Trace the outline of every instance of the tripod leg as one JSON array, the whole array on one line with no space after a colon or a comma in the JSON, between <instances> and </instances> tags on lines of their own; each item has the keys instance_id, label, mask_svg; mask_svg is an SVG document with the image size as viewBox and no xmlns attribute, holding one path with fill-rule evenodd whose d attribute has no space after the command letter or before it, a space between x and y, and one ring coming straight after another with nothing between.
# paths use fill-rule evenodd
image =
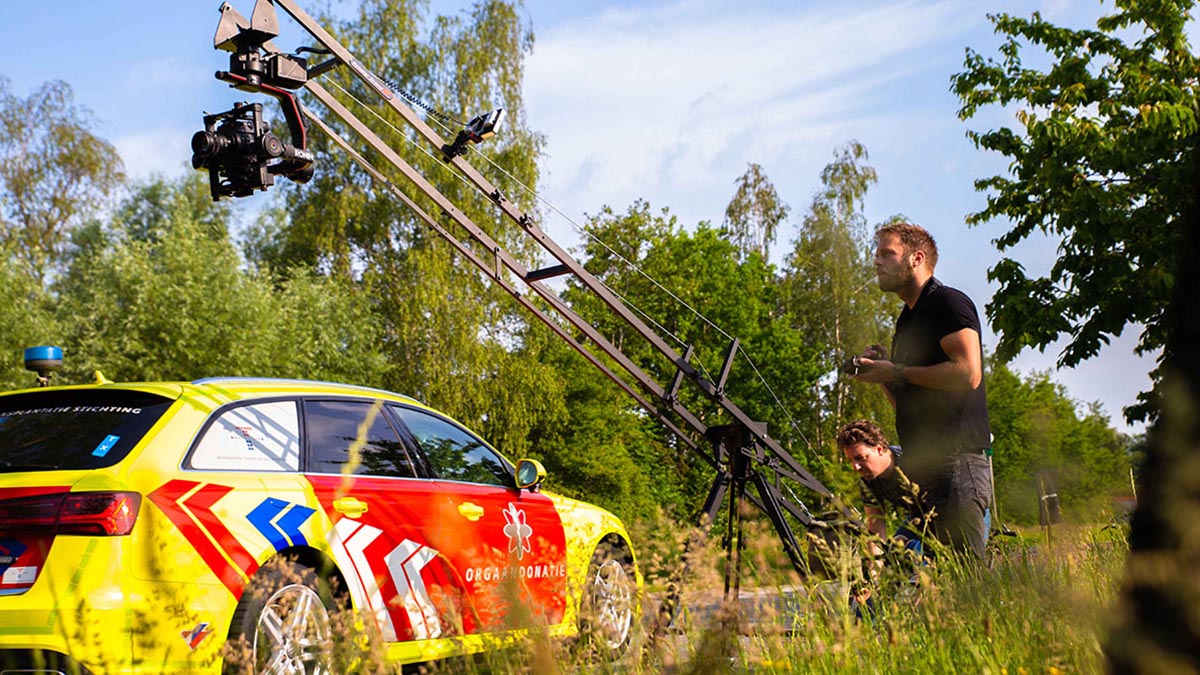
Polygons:
<instances>
[{"instance_id":1,"label":"tripod leg","mask_svg":"<svg viewBox=\"0 0 1200 675\"><path fill-rule=\"evenodd\" d=\"M727 532L724 544L725 552L724 599L727 603L732 596L735 600L740 594L740 569L743 528L741 514L745 490L744 481L734 478L729 500L729 513L727 525Z\"/></svg>"},{"instance_id":2,"label":"tripod leg","mask_svg":"<svg viewBox=\"0 0 1200 675\"><path fill-rule=\"evenodd\" d=\"M675 619L680 606L684 578L691 568L693 555L704 545L730 483L731 477L727 472L721 472L716 477L705 502L698 527L691 533L685 545L680 564L672 574L669 581L666 594L659 606L655 621L648 638L648 647L653 647L658 638L664 635Z\"/></svg>"}]
</instances>

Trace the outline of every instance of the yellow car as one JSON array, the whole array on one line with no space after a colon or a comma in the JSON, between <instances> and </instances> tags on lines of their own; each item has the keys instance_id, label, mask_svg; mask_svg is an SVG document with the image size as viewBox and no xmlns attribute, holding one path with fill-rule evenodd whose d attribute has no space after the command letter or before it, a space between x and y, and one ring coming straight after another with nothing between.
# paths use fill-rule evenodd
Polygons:
<instances>
[{"instance_id":1,"label":"yellow car","mask_svg":"<svg viewBox=\"0 0 1200 675\"><path fill-rule=\"evenodd\" d=\"M346 644L362 647L370 635L389 661L410 663L481 651L519 637L532 626L545 626L552 635L584 634L608 657L625 650L638 617L641 583L629 537L619 520L601 508L541 491L544 469L534 460L511 463L467 428L408 397L356 386L292 380L217 378L187 383L143 383L39 388L0 395L0 673L341 673Z\"/></svg>"}]
</instances>

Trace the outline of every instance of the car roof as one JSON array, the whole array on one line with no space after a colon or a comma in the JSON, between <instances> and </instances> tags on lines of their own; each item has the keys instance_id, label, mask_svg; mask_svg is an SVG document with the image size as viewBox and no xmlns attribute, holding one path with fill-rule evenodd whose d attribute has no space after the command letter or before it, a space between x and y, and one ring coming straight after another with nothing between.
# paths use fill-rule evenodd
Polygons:
<instances>
[{"instance_id":1,"label":"car roof","mask_svg":"<svg viewBox=\"0 0 1200 675\"><path fill-rule=\"evenodd\" d=\"M210 398L217 403L267 396L290 395L332 395L380 398L414 405L424 408L428 407L411 397L380 389L363 386L324 381L278 378L238 377L210 377L188 382L105 382L100 384L73 385L40 389L28 389L6 392L0 395L58 390L121 389L147 391L174 398L187 394Z\"/></svg>"},{"instance_id":2,"label":"car roof","mask_svg":"<svg viewBox=\"0 0 1200 675\"><path fill-rule=\"evenodd\" d=\"M258 393L281 393L286 392L300 394L343 394L380 397L404 401L420 405L418 401L408 396L372 387L324 381L281 378L240 377L210 377L192 381L190 385L211 389L224 390L242 395Z\"/></svg>"},{"instance_id":3,"label":"car roof","mask_svg":"<svg viewBox=\"0 0 1200 675\"><path fill-rule=\"evenodd\" d=\"M280 378L236 377L209 377L182 384L184 390L193 395L207 396L219 403L273 396L297 395L302 396L348 396L387 400L427 408L424 404L408 396L372 387L324 381Z\"/></svg>"}]
</instances>

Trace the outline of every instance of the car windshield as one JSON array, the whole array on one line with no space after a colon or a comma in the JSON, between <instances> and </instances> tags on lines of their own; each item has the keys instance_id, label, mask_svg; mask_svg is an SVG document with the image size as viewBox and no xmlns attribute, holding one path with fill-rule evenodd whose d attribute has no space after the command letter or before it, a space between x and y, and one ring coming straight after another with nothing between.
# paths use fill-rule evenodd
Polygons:
<instances>
[{"instance_id":1,"label":"car windshield","mask_svg":"<svg viewBox=\"0 0 1200 675\"><path fill-rule=\"evenodd\" d=\"M106 389L30 392L0 397L0 472L95 469L114 465L124 458L172 403L171 399L155 394L138 391Z\"/></svg>"}]
</instances>

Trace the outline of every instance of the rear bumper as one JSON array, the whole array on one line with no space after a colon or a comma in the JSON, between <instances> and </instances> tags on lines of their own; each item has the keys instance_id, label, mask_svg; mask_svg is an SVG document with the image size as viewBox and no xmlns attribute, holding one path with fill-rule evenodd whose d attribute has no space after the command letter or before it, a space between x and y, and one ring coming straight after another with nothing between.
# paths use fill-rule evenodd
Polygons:
<instances>
[{"instance_id":1,"label":"rear bumper","mask_svg":"<svg viewBox=\"0 0 1200 675\"><path fill-rule=\"evenodd\" d=\"M64 659L75 669L64 671L69 674L80 672L79 665L85 665L93 671L124 672L132 661L132 606L126 589L112 581L121 577L116 572L127 557L124 553L124 538L58 536L33 584L24 592L0 595L0 653L8 660L20 658L23 663L37 660L39 654L57 662ZM9 667L5 661L0 660L0 675Z\"/></svg>"},{"instance_id":2,"label":"rear bumper","mask_svg":"<svg viewBox=\"0 0 1200 675\"><path fill-rule=\"evenodd\" d=\"M37 673L42 672L38 667L27 665L39 659L57 664L63 659L75 669L63 671L68 675L84 674L92 671L79 668L86 665L113 673L126 672L132 659L132 636L129 627L130 616L124 608L104 611L75 606L60 610L0 609L0 675L7 675L4 670L16 668L9 661L17 661ZM0 598L1 602L13 598ZM53 667L46 672L55 673Z\"/></svg>"}]
</instances>

